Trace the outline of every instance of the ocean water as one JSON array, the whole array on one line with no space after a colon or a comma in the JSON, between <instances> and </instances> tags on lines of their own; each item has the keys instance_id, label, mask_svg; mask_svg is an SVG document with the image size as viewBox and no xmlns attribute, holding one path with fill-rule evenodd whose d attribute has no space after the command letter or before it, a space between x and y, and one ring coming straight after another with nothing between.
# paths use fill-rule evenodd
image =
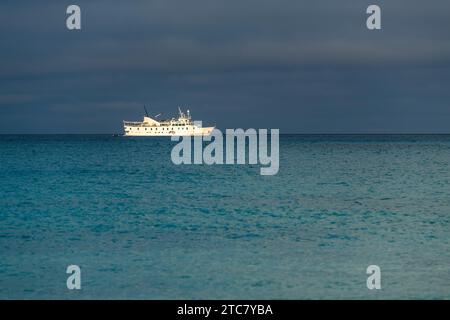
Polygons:
<instances>
[{"instance_id":1,"label":"ocean water","mask_svg":"<svg viewBox=\"0 0 450 320\"><path fill-rule=\"evenodd\" d=\"M0 139L0 299L345 299L450 299L450 136L373 136L355 135L331 136L281 135L280 140L280 170L276 176L260 176L259 165L173 165L170 158L171 148L176 144L168 138L128 138L97 135L2 135ZM73 264L81 266L82 290L67 290L66 267ZM366 268L374 264L381 267L381 290L368 290Z\"/></svg>"}]
</instances>

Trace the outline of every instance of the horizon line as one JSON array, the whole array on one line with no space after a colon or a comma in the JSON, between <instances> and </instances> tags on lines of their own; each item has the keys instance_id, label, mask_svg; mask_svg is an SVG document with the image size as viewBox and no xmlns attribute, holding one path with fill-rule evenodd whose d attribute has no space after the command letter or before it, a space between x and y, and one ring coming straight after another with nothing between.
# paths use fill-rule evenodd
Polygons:
<instances>
[{"instance_id":1,"label":"horizon line","mask_svg":"<svg viewBox=\"0 0 450 320\"><path fill-rule=\"evenodd\" d=\"M369 133L371 132L365 133L307 133L290 133L286 132L284 133L280 133L280 135L450 135L450 132L442 133L411 133L413 132L405 133ZM121 133L0 133L0 136L15 135L102 135L121 136L125 136ZM141 136L143 137L159 137L159 136ZM162 137L170 137L168 136L160 136ZM133 137L132 135L128 137ZM240 128L235 128L238 129ZM269 130L271 129L266 129Z\"/></svg>"}]
</instances>

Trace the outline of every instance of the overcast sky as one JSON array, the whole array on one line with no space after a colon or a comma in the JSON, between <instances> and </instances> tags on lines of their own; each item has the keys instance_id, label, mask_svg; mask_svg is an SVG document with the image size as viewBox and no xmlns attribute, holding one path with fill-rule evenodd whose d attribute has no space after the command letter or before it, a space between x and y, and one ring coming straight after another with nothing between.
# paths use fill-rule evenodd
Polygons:
<instances>
[{"instance_id":1,"label":"overcast sky","mask_svg":"<svg viewBox=\"0 0 450 320\"><path fill-rule=\"evenodd\" d=\"M220 128L279 128L282 133L450 133L450 0L399 0L381 1L351 0L238 0L84 1L17 1L1 0L0 8L0 133L119 133L122 129L122 120L141 120L145 103L151 113L170 117L175 115L178 106L188 106L195 120L203 120L204 125L215 124ZM379 4L382 9L382 30L372 32L366 28L366 9L369 4ZM69 31L66 27L66 7L71 4L79 4L82 12L82 31Z\"/></svg>"}]
</instances>

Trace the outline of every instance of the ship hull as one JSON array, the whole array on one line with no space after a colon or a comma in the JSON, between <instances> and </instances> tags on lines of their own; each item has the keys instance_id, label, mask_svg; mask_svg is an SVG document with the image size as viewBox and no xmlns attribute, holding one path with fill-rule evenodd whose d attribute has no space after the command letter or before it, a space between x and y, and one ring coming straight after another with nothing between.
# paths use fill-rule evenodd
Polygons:
<instances>
[{"instance_id":1,"label":"ship hull","mask_svg":"<svg viewBox=\"0 0 450 320\"><path fill-rule=\"evenodd\" d=\"M174 128L148 127L140 127L139 129L135 127L130 127L124 126L124 136L135 137L156 137L179 136L209 136L215 127L198 127L190 126L184 127Z\"/></svg>"}]
</instances>

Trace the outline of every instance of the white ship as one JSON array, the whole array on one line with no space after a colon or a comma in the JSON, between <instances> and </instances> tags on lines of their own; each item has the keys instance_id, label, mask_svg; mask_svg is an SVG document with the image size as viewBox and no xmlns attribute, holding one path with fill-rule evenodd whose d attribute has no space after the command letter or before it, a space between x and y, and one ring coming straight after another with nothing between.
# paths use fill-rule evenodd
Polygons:
<instances>
[{"instance_id":1,"label":"white ship","mask_svg":"<svg viewBox=\"0 0 450 320\"><path fill-rule=\"evenodd\" d=\"M144 107L146 115L141 122L123 121L124 129L124 136L209 136L215 127L202 127L200 122L192 122L189 109L185 115L179 107L179 115L178 119L173 118L165 120L157 121L156 118L160 115L157 115L154 119L148 116L147 110Z\"/></svg>"}]
</instances>

